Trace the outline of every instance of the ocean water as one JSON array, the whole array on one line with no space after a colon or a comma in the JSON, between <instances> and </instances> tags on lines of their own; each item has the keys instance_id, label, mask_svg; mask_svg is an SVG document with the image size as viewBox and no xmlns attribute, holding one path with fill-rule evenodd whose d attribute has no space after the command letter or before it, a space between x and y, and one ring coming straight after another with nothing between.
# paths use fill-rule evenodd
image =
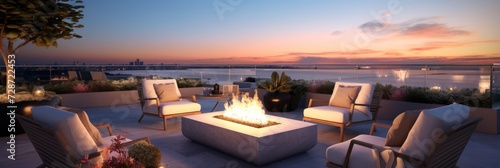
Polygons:
<instances>
[{"instance_id":1,"label":"ocean water","mask_svg":"<svg viewBox=\"0 0 500 168\"><path fill-rule=\"evenodd\" d=\"M381 68L377 69L286 69L232 68L194 68L182 70L134 70L112 71L105 71L111 74L129 74L135 76L153 76L177 78L201 78L205 83L212 84L216 83L223 84L228 84L234 81L242 81L249 77L253 77L259 79L266 79L270 78L272 72L276 71L280 73L283 71L293 79L316 80L327 80L335 82L338 81L375 83L390 84L398 86L406 85L409 86L425 86L437 89L449 89L472 88L477 88L483 91L490 88L490 74L489 70L477 69L458 70L448 69L433 69L425 71L420 69L411 68L389 69L385 69Z\"/></svg>"}]
</instances>

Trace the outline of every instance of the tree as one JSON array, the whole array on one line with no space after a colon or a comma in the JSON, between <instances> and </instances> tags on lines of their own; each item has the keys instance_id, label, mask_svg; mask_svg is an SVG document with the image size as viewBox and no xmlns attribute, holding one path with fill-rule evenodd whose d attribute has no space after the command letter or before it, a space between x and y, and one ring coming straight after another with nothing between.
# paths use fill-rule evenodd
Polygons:
<instances>
[{"instance_id":1,"label":"tree","mask_svg":"<svg viewBox=\"0 0 500 168\"><path fill-rule=\"evenodd\" d=\"M83 17L83 0L0 0L0 35L1 39L0 44L1 50L0 50L6 69L7 76L6 85L9 86L9 71L14 71L15 61L15 53L18 49L31 43L39 47L58 47L57 39L64 39L81 38L81 36L74 33L75 28L83 28L83 25L78 23Z\"/></svg>"}]
</instances>

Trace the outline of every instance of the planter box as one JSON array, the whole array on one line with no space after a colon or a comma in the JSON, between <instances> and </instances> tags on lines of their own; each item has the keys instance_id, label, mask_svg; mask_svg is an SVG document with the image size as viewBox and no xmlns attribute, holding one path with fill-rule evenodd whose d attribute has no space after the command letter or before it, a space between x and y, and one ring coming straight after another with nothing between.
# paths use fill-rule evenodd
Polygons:
<instances>
[{"instance_id":1,"label":"planter box","mask_svg":"<svg viewBox=\"0 0 500 168\"><path fill-rule=\"evenodd\" d=\"M427 109L439 107L445 105L437 104L433 104L417 103L400 101L388 100L381 100L381 107L378 114L377 119L386 120L392 121L399 114L408 110ZM486 133L491 134L500 134L500 109L493 109L472 107L470 109L470 114L469 118L483 118L483 119L476 128L476 132ZM308 103L311 98L316 99L325 100L329 101L331 94L306 93L306 102ZM317 102L312 105L314 106L325 105L329 104L327 102Z\"/></svg>"},{"instance_id":2,"label":"planter box","mask_svg":"<svg viewBox=\"0 0 500 168\"><path fill-rule=\"evenodd\" d=\"M78 93L66 94L59 94L62 98L62 106L65 106L77 108L92 107L111 106L131 104L139 104L139 99L138 94L136 90L130 90L128 91L123 91L101 92ZM200 87L194 88L179 88L180 91L183 96L190 96L201 93L204 89Z\"/></svg>"}]
</instances>

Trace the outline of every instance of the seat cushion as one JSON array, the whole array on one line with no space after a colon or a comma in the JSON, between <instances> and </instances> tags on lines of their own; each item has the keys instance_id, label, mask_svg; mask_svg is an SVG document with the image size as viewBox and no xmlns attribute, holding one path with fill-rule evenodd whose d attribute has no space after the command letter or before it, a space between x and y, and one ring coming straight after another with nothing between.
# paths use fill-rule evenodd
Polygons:
<instances>
[{"instance_id":1,"label":"seat cushion","mask_svg":"<svg viewBox=\"0 0 500 168\"><path fill-rule=\"evenodd\" d=\"M190 112L201 111L201 105L197 103L184 99L183 99L179 101L165 102L160 103L160 106L161 114L166 115L177 114L181 113ZM154 101L149 101L150 103L144 106L143 111L144 112L154 114L158 114L158 109L156 105L156 103L151 103Z\"/></svg>"},{"instance_id":2,"label":"seat cushion","mask_svg":"<svg viewBox=\"0 0 500 168\"><path fill-rule=\"evenodd\" d=\"M359 93L361 86L349 86L339 85L339 89L338 87L336 94L334 96L333 100L330 102L330 106L333 106L346 108L350 108L351 106L355 101Z\"/></svg>"},{"instance_id":3,"label":"seat cushion","mask_svg":"<svg viewBox=\"0 0 500 168\"><path fill-rule=\"evenodd\" d=\"M361 86L361 88L357 97L355 101L356 104L371 104L373 92L374 92L374 88L373 84L367 83L359 83L339 82L335 82L335 86L331 98L330 96L329 104L331 104L334 98L340 85L349 86ZM360 111L366 114L370 113L369 108L370 107L364 106L355 106L355 109Z\"/></svg>"},{"instance_id":4,"label":"seat cushion","mask_svg":"<svg viewBox=\"0 0 500 168\"><path fill-rule=\"evenodd\" d=\"M55 108L57 108L65 111L72 112L78 115L79 118L82 123L92 138L95 142L97 146L99 146L103 144L103 140L99 131L95 126L91 123L87 114L84 110L75 108L65 107L59 106Z\"/></svg>"},{"instance_id":5,"label":"seat cushion","mask_svg":"<svg viewBox=\"0 0 500 168\"><path fill-rule=\"evenodd\" d=\"M84 158L85 155L94 153L98 151L98 147L80 120L77 114L65 111L49 106L40 106L32 108L33 119L48 128L57 131L61 133L69 148L69 151L72 156L78 159Z\"/></svg>"},{"instance_id":6,"label":"seat cushion","mask_svg":"<svg viewBox=\"0 0 500 168\"><path fill-rule=\"evenodd\" d=\"M369 167L373 167L378 162L374 158L371 148L363 147L365 146L355 145L353 148L350 159L349 167L358 167L362 168ZM343 142L333 145L327 148L326 153L326 157L327 161L340 165L342 165L348 150L351 139ZM372 144L379 146L378 151L383 151L386 149L390 149L398 151L400 149L397 147L392 147L384 146L385 142L385 138L375 136L365 135L358 135L352 139L354 139Z\"/></svg>"},{"instance_id":7,"label":"seat cushion","mask_svg":"<svg viewBox=\"0 0 500 168\"><path fill-rule=\"evenodd\" d=\"M421 112L414 125L410 131L406 140L402 146L400 152L409 156L422 160L426 160L428 156L434 152L437 143L441 143L445 140L440 137L450 130L454 129L462 124L468 117L470 109L466 106L458 104L451 104L451 105L425 110Z\"/></svg>"},{"instance_id":8,"label":"seat cushion","mask_svg":"<svg viewBox=\"0 0 500 168\"><path fill-rule=\"evenodd\" d=\"M176 94L177 88L173 83L166 83L164 84L153 84L153 86L157 95L157 98L158 96L160 102L178 101L180 99L178 95Z\"/></svg>"},{"instance_id":9,"label":"seat cushion","mask_svg":"<svg viewBox=\"0 0 500 168\"><path fill-rule=\"evenodd\" d=\"M335 122L342 123L346 123L349 119L349 110L348 108L344 108L331 106L317 106L315 107L311 107L304 109L304 117L306 117L318 119ZM370 112L368 115L367 115L357 110L354 110L353 115L352 121L354 122L367 120L371 120L372 117Z\"/></svg>"},{"instance_id":10,"label":"seat cushion","mask_svg":"<svg viewBox=\"0 0 500 168\"><path fill-rule=\"evenodd\" d=\"M422 110L409 110L398 115L393 121L392 125L389 129L386 137L386 141L385 145L390 146L401 146L405 141L408 135L408 134L416 121L419 115Z\"/></svg>"}]
</instances>

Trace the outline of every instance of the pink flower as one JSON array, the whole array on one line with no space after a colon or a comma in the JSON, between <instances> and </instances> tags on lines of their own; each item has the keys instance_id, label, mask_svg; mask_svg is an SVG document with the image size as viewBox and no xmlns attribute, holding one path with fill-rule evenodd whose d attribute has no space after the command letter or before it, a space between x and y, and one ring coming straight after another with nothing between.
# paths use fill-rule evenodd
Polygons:
<instances>
[{"instance_id":1,"label":"pink flower","mask_svg":"<svg viewBox=\"0 0 500 168\"><path fill-rule=\"evenodd\" d=\"M84 92L88 92L89 90L87 85L83 83L78 83L73 87L75 88L73 88L75 92L80 93Z\"/></svg>"}]
</instances>

